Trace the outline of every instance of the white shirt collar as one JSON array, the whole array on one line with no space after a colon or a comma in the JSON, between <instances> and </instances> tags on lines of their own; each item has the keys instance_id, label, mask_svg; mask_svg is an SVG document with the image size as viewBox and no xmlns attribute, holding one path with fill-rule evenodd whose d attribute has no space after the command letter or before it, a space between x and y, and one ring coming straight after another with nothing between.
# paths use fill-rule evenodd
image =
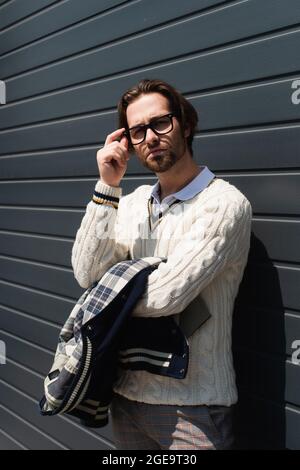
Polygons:
<instances>
[{"instance_id":1,"label":"white shirt collar","mask_svg":"<svg viewBox=\"0 0 300 470\"><path fill-rule=\"evenodd\" d=\"M198 175L189 183L183 188L177 192L169 195L164 198L163 201L160 201L159 191L160 187L159 180L153 187L150 196L153 196L155 203L159 206L167 204L168 206L173 200L178 199L184 201L192 198L204 189L205 189L215 176L208 168L207 166L199 166L200 169L202 169Z\"/></svg>"}]
</instances>

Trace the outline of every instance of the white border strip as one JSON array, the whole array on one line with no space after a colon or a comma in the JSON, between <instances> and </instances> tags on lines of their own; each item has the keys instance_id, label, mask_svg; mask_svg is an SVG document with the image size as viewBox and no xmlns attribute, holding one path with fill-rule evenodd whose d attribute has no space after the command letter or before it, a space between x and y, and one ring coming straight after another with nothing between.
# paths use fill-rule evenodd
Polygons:
<instances>
[{"instance_id":1,"label":"white border strip","mask_svg":"<svg viewBox=\"0 0 300 470\"><path fill-rule=\"evenodd\" d=\"M5 82L0 80L0 104L6 104L6 86Z\"/></svg>"}]
</instances>

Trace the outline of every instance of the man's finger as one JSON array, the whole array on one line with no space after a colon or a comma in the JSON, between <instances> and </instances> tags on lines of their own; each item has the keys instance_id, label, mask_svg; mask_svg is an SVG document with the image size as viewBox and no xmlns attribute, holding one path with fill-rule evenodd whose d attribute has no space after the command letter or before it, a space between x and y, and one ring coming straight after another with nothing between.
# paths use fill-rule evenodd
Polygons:
<instances>
[{"instance_id":1,"label":"man's finger","mask_svg":"<svg viewBox=\"0 0 300 470\"><path fill-rule=\"evenodd\" d=\"M128 140L126 136L123 136L120 141L120 142L126 149L127 151L128 149Z\"/></svg>"},{"instance_id":2,"label":"man's finger","mask_svg":"<svg viewBox=\"0 0 300 470\"><path fill-rule=\"evenodd\" d=\"M119 139L125 130L125 128L120 128L115 131L107 136L105 143L105 145L109 144Z\"/></svg>"}]
</instances>

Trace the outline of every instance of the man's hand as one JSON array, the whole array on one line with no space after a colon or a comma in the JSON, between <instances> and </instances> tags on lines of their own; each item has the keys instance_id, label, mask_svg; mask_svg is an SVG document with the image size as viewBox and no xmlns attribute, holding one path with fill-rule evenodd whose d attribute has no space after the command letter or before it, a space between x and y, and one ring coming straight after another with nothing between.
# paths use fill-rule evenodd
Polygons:
<instances>
[{"instance_id":1,"label":"man's hand","mask_svg":"<svg viewBox=\"0 0 300 470\"><path fill-rule=\"evenodd\" d=\"M108 135L105 142L104 147L97 152L97 161L100 177L102 182L110 186L118 186L126 171L129 158L128 145L128 140L123 134L126 128L121 128Z\"/></svg>"}]
</instances>

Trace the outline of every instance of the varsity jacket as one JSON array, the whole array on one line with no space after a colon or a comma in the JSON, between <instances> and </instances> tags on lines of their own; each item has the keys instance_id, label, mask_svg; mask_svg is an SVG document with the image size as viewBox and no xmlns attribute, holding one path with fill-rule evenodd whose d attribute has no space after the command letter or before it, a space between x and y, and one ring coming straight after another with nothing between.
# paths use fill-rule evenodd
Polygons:
<instances>
[{"instance_id":1,"label":"varsity jacket","mask_svg":"<svg viewBox=\"0 0 300 470\"><path fill-rule=\"evenodd\" d=\"M113 386L123 369L145 370L151 373L182 379L186 376L188 366L189 352L188 340L175 315L154 318L130 317L131 312L146 288L148 276L165 258L152 257L125 261L118 263L108 270L97 284L97 281L84 292L73 309L61 331L53 365L44 382L44 395L39 404L41 415L52 415L65 413L78 417L84 425L91 427L102 427L108 423L108 409L113 396ZM201 323L210 317L209 312L202 312ZM198 318L196 328L201 324Z\"/></svg>"}]
</instances>

